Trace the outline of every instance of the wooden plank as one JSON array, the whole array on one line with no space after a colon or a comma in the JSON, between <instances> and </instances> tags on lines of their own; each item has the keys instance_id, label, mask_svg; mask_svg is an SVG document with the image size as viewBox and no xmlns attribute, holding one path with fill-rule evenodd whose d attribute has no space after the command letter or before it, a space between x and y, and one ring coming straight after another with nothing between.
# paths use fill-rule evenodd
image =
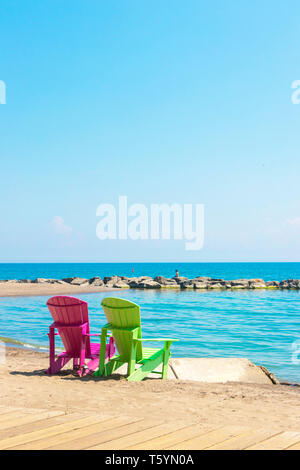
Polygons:
<instances>
[{"instance_id":1,"label":"wooden plank","mask_svg":"<svg viewBox=\"0 0 300 470\"><path fill-rule=\"evenodd\" d=\"M248 450L283 450L295 444L300 442L300 432L287 431L278 434L264 441L246 448Z\"/></svg>"},{"instance_id":2,"label":"wooden plank","mask_svg":"<svg viewBox=\"0 0 300 470\"><path fill-rule=\"evenodd\" d=\"M20 446L14 447L14 450L33 450L56 449L60 449L67 450L69 442L76 440L75 449L82 449L84 445L83 443L87 441L87 446L90 441L90 435L97 434L109 435L110 430L130 423L135 420L130 420L130 418L122 417L116 417L118 418L109 419L105 421L100 421L94 424L66 432L62 434L55 435L51 437L48 436L42 439L31 442Z\"/></svg>"},{"instance_id":3,"label":"wooden plank","mask_svg":"<svg viewBox=\"0 0 300 470\"><path fill-rule=\"evenodd\" d=\"M12 410L14 411L7 412L3 414L0 415L0 423L4 422L10 419L15 418L21 417L27 414L25 410L25 412L22 410Z\"/></svg>"},{"instance_id":4,"label":"wooden plank","mask_svg":"<svg viewBox=\"0 0 300 470\"><path fill-rule=\"evenodd\" d=\"M39 430L1 440L0 443L0 449L7 449L40 439L44 437L50 437L56 434L61 434L77 428L90 425L100 421L101 419L90 416L59 425L49 427Z\"/></svg>"},{"instance_id":5,"label":"wooden plank","mask_svg":"<svg viewBox=\"0 0 300 470\"><path fill-rule=\"evenodd\" d=\"M20 416L14 417L11 418L1 422L0 425L0 430L2 430L21 425L48 418L55 416L63 415L64 413L61 411L43 411L45 412L35 413L24 413Z\"/></svg>"},{"instance_id":6,"label":"wooden plank","mask_svg":"<svg viewBox=\"0 0 300 470\"><path fill-rule=\"evenodd\" d=\"M180 443L170 447L170 450L202 450L210 447L215 444L220 443L232 437L245 433L249 430L239 426L226 426L214 430L203 435L195 438L189 439Z\"/></svg>"},{"instance_id":7,"label":"wooden plank","mask_svg":"<svg viewBox=\"0 0 300 470\"><path fill-rule=\"evenodd\" d=\"M37 409L17 408L11 408L10 410L6 408L6 412L0 414L0 423L1 423L15 417L21 417L29 415L36 414L47 411L48 410L42 409Z\"/></svg>"},{"instance_id":8,"label":"wooden plank","mask_svg":"<svg viewBox=\"0 0 300 470\"><path fill-rule=\"evenodd\" d=\"M79 439L73 440L65 444L63 443L60 445L52 447L47 450L69 450L84 449L104 443L109 442L114 439L119 438L125 436L132 435L145 429L149 428L150 425L154 426L158 422L150 422L145 420L139 419L139 421L133 422L129 424L123 425L116 428L112 429L107 432L96 433Z\"/></svg>"},{"instance_id":9,"label":"wooden plank","mask_svg":"<svg viewBox=\"0 0 300 470\"><path fill-rule=\"evenodd\" d=\"M300 442L296 442L298 443L292 445L292 446L287 447L285 450L300 450Z\"/></svg>"},{"instance_id":10,"label":"wooden plank","mask_svg":"<svg viewBox=\"0 0 300 470\"><path fill-rule=\"evenodd\" d=\"M84 414L75 413L70 414L65 414L58 416L45 419L31 423L21 425L10 428L0 431L0 441L9 437L13 437L13 436L35 431L36 430L42 429L74 420L84 417Z\"/></svg>"},{"instance_id":11,"label":"wooden plank","mask_svg":"<svg viewBox=\"0 0 300 470\"><path fill-rule=\"evenodd\" d=\"M136 432L117 438L111 438L110 440L88 448L88 450L98 450L102 449L107 450L125 450L129 447L131 447L134 445L142 443L150 439L167 434L183 426L179 424L169 423L160 424L155 426L149 421L149 427L144 430ZM144 423L147 425L147 422Z\"/></svg>"},{"instance_id":12,"label":"wooden plank","mask_svg":"<svg viewBox=\"0 0 300 470\"><path fill-rule=\"evenodd\" d=\"M206 433L212 430L212 428L202 428L198 425L193 424L193 425L188 426L172 432L168 434L151 439L138 444L133 445L128 447L127 450L167 450L171 446L179 443Z\"/></svg>"},{"instance_id":13,"label":"wooden plank","mask_svg":"<svg viewBox=\"0 0 300 470\"><path fill-rule=\"evenodd\" d=\"M24 408L18 407L4 406L0 406L0 415L6 413L13 411L17 411L22 409Z\"/></svg>"},{"instance_id":14,"label":"wooden plank","mask_svg":"<svg viewBox=\"0 0 300 470\"><path fill-rule=\"evenodd\" d=\"M279 433L268 430L260 429L258 430L253 430L241 435L225 440L224 442L218 443L207 448L209 450L242 450L252 445L258 444L258 443L275 435Z\"/></svg>"}]
</instances>

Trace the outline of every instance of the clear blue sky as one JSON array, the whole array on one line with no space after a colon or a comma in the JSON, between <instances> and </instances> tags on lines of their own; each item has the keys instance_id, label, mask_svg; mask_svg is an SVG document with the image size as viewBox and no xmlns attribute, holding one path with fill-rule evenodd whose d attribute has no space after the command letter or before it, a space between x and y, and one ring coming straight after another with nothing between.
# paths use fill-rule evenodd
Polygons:
<instances>
[{"instance_id":1,"label":"clear blue sky","mask_svg":"<svg viewBox=\"0 0 300 470\"><path fill-rule=\"evenodd\" d=\"M0 150L1 164L0 207L1 212L0 261L300 261L300 105L293 105L291 99L291 83L300 78L299 41L300 1L256 0L252 1L142 0L2 0L0 19L0 79L6 82L8 103L0 106ZM96 236L96 208L101 202L116 203L119 195L127 195L130 203L205 203L205 246L200 252L186 252L183 241L99 241Z\"/></svg>"}]
</instances>

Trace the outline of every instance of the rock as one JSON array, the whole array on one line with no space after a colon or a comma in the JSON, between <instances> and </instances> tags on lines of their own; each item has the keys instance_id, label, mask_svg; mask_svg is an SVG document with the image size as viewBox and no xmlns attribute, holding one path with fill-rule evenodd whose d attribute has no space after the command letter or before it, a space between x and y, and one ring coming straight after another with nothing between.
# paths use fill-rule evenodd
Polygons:
<instances>
[{"instance_id":1,"label":"rock","mask_svg":"<svg viewBox=\"0 0 300 470\"><path fill-rule=\"evenodd\" d=\"M120 279L118 276L114 275L112 276L105 276L103 279L104 283L106 284L111 281L114 281L115 282Z\"/></svg>"},{"instance_id":2,"label":"rock","mask_svg":"<svg viewBox=\"0 0 300 470\"><path fill-rule=\"evenodd\" d=\"M266 287L267 288L271 289L275 289L279 288L279 284L281 284L277 281L268 281L265 283Z\"/></svg>"},{"instance_id":3,"label":"rock","mask_svg":"<svg viewBox=\"0 0 300 470\"><path fill-rule=\"evenodd\" d=\"M123 281L124 280L119 279L121 280L119 280L113 284L113 287L116 288L129 288L129 287L128 283Z\"/></svg>"},{"instance_id":4,"label":"rock","mask_svg":"<svg viewBox=\"0 0 300 470\"><path fill-rule=\"evenodd\" d=\"M106 287L113 287L117 282L121 280L119 277L114 275L115 276L109 277L104 277L104 280Z\"/></svg>"},{"instance_id":5,"label":"rock","mask_svg":"<svg viewBox=\"0 0 300 470\"><path fill-rule=\"evenodd\" d=\"M239 285L248 286L249 282L249 280L247 279L236 279L238 280L234 280L230 281L232 285Z\"/></svg>"},{"instance_id":6,"label":"rock","mask_svg":"<svg viewBox=\"0 0 300 470\"><path fill-rule=\"evenodd\" d=\"M119 282L121 280L117 279L116 280L112 280L107 282L105 285L105 287L109 288L113 288L115 284Z\"/></svg>"},{"instance_id":7,"label":"rock","mask_svg":"<svg viewBox=\"0 0 300 470\"><path fill-rule=\"evenodd\" d=\"M300 280L294 279L287 279L289 280L284 280L279 283L279 287L283 289L300 289Z\"/></svg>"},{"instance_id":8,"label":"rock","mask_svg":"<svg viewBox=\"0 0 300 470\"><path fill-rule=\"evenodd\" d=\"M129 286L134 288L138 288L141 283L149 281L153 281L153 279L151 277L147 276L139 276L141 277L137 277L129 278L128 282Z\"/></svg>"},{"instance_id":9,"label":"rock","mask_svg":"<svg viewBox=\"0 0 300 470\"><path fill-rule=\"evenodd\" d=\"M177 276L179 277L174 276L173 279L177 282L175 283L180 284L184 281L186 281L189 279L185 277L183 277Z\"/></svg>"},{"instance_id":10,"label":"rock","mask_svg":"<svg viewBox=\"0 0 300 470\"><path fill-rule=\"evenodd\" d=\"M104 281L99 277L92 277L94 278L90 278L88 282L89 282L90 285L95 287L102 286L104 285Z\"/></svg>"},{"instance_id":11,"label":"rock","mask_svg":"<svg viewBox=\"0 0 300 470\"><path fill-rule=\"evenodd\" d=\"M194 289L194 282L191 280L185 280L180 283L180 288L183 289Z\"/></svg>"},{"instance_id":12,"label":"rock","mask_svg":"<svg viewBox=\"0 0 300 470\"><path fill-rule=\"evenodd\" d=\"M81 285L87 283L88 283L88 279L76 277L71 277L73 278L65 278L61 280L64 282L66 282L72 285Z\"/></svg>"},{"instance_id":13,"label":"rock","mask_svg":"<svg viewBox=\"0 0 300 470\"><path fill-rule=\"evenodd\" d=\"M238 289L248 288L249 286L249 280L245 279L236 279L238 280L227 281L231 283L231 288Z\"/></svg>"},{"instance_id":14,"label":"rock","mask_svg":"<svg viewBox=\"0 0 300 470\"><path fill-rule=\"evenodd\" d=\"M267 375L273 384L278 385L280 384L279 380L276 378L274 374L269 372L267 368L263 366L259 366L262 371Z\"/></svg>"},{"instance_id":15,"label":"rock","mask_svg":"<svg viewBox=\"0 0 300 470\"><path fill-rule=\"evenodd\" d=\"M48 281L48 279L42 278L36 278L36 279L31 282L34 283L47 283Z\"/></svg>"},{"instance_id":16,"label":"rock","mask_svg":"<svg viewBox=\"0 0 300 470\"><path fill-rule=\"evenodd\" d=\"M224 286L225 286L226 282L225 280L221 279L212 279L208 281L207 281L209 285L220 284Z\"/></svg>"},{"instance_id":17,"label":"rock","mask_svg":"<svg viewBox=\"0 0 300 470\"><path fill-rule=\"evenodd\" d=\"M65 282L61 280L57 279L38 278L37 278L36 279L32 281L32 283L45 284L43 283L54 284L65 284Z\"/></svg>"},{"instance_id":18,"label":"rock","mask_svg":"<svg viewBox=\"0 0 300 470\"><path fill-rule=\"evenodd\" d=\"M264 280L260 279L250 279L249 282L249 288L252 289L257 289L266 288L266 284L265 284Z\"/></svg>"},{"instance_id":19,"label":"rock","mask_svg":"<svg viewBox=\"0 0 300 470\"><path fill-rule=\"evenodd\" d=\"M146 280L141 283L143 283L143 287L146 288L150 288L159 289L161 288L160 284L152 280Z\"/></svg>"},{"instance_id":20,"label":"rock","mask_svg":"<svg viewBox=\"0 0 300 470\"><path fill-rule=\"evenodd\" d=\"M85 284L89 283L88 282L88 279L83 278L79 278L78 277L74 278L71 282L72 285L80 285L78 286Z\"/></svg>"},{"instance_id":21,"label":"rock","mask_svg":"<svg viewBox=\"0 0 300 470\"><path fill-rule=\"evenodd\" d=\"M29 279L19 279L21 280L17 280L16 282L21 283L29 283L33 282Z\"/></svg>"},{"instance_id":22,"label":"rock","mask_svg":"<svg viewBox=\"0 0 300 470\"><path fill-rule=\"evenodd\" d=\"M129 285L130 285L131 288L135 288L152 289L160 289L161 287L161 285L157 282L151 279L147 279L143 281L131 281Z\"/></svg>"},{"instance_id":23,"label":"rock","mask_svg":"<svg viewBox=\"0 0 300 470\"><path fill-rule=\"evenodd\" d=\"M300 281L295 279L291 279L287 280L287 282L290 290L291 289L299 289L300 287Z\"/></svg>"},{"instance_id":24,"label":"rock","mask_svg":"<svg viewBox=\"0 0 300 470\"><path fill-rule=\"evenodd\" d=\"M154 279L154 281L159 283L161 286L166 287L178 287L178 285L175 279L165 278L162 276L156 276Z\"/></svg>"},{"instance_id":25,"label":"rock","mask_svg":"<svg viewBox=\"0 0 300 470\"><path fill-rule=\"evenodd\" d=\"M208 283L208 289L222 289L226 288L225 282L223 283L219 282L216 282L212 283Z\"/></svg>"},{"instance_id":26,"label":"rock","mask_svg":"<svg viewBox=\"0 0 300 470\"><path fill-rule=\"evenodd\" d=\"M62 281L68 283L70 283L74 280L72 279L76 279L73 277L69 277L71 278L63 278Z\"/></svg>"},{"instance_id":27,"label":"rock","mask_svg":"<svg viewBox=\"0 0 300 470\"><path fill-rule=\"evenodd\" d=\"M157 282L161 284L163 284L166 280L166 278L162 276L157 276L153 279L156 283ZM176 282L175 280L174 282Z\"/></svg>"},{"instance_id":28,"label":"rock","mask_svg":"<svg viewBox=\"0 0 300 470\"><path fill-rule=\"evenodd\" d=\"M281 281L280 284L280 288L283 288L288 289L289 287L289 285L287 281Z\"/></svg>"},{"instance_id":29,"label":"rock","mask_svg":"<svg viewBox=\"0 0 300 470\"><path fill-rule=\"evenodd\" d=\"M200 277L193 278L194 283L195 282L199 282L197 281L202 282L200 281L204 282L212 280L210 279L212 278L208 277L198 276Z\"/></svg>"},{"instance_id":30,"label":"rock","mask_svg":"<svg viewBox=\"0 0 300 470\"><path fill-rule=\"evenodd\" d=\"M207 282L194 282L194 289L208 289L209 285Z\"/></svg>"}]
</instances>

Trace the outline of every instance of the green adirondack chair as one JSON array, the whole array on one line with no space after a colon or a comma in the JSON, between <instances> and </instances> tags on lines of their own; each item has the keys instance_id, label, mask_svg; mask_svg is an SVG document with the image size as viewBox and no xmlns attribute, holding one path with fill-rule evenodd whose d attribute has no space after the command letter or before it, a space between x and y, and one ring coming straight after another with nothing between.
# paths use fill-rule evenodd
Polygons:
<instances>
[{"instance_id":1,"label":"green adirondack chair","mask_svg":"<svg viewBox=\"0 0 300 470\"><path fill-rule=\"evenodd\" d=\"M102 328L100 353L99 360L99 369L93 374L96 376L106 376L110 375L121 366L126 363L128 364L127 375L128 373L127 381L141 381L150 373L154 373L161 374L163 380L167 378L168 364L170 356L170 349L172 342L178 340L161 338L153 339L142 339L141 327L140 308L137 304L124 299L113 297L108 297L103 299L101 304L104 310L108 323ZM115 356L105 363L106 342L108 336L113 336L117 349L119 354ZM143 347L142 341L164 341L164 347L160 349ZM162 364L162 371L160 372L153 370ZM107 333L110 329L111 334Z\"/></svg>"}]
</instances>

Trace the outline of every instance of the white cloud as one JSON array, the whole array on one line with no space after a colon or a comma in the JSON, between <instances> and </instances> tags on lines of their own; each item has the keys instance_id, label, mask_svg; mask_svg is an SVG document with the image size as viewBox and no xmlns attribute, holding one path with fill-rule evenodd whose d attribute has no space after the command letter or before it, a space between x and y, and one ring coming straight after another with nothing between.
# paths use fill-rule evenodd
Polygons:
<instances>
[{"instance_id":1,"label":"white cloud","mask_svg":"<svg viewBox=\"0 0 300 470\"><path fill-rule=\"evenodd\" d=\"M292 219L287 219L286 222L286 224L294 227L300 227L300 217L296 217Z\"/></svg>"},{"instance_id":2,"label":"white cloud","mask_svg":"<svg viewBox=\"0 0 300 470\"><path fill-rule=\"evenodd\" d=\"M66 225L64 219L60 216L56 216L52 219L51 224L51 226L55 234L59 235L70 236L72 232L72 228L70 226Z\"/></svg>"}]
</instances>

